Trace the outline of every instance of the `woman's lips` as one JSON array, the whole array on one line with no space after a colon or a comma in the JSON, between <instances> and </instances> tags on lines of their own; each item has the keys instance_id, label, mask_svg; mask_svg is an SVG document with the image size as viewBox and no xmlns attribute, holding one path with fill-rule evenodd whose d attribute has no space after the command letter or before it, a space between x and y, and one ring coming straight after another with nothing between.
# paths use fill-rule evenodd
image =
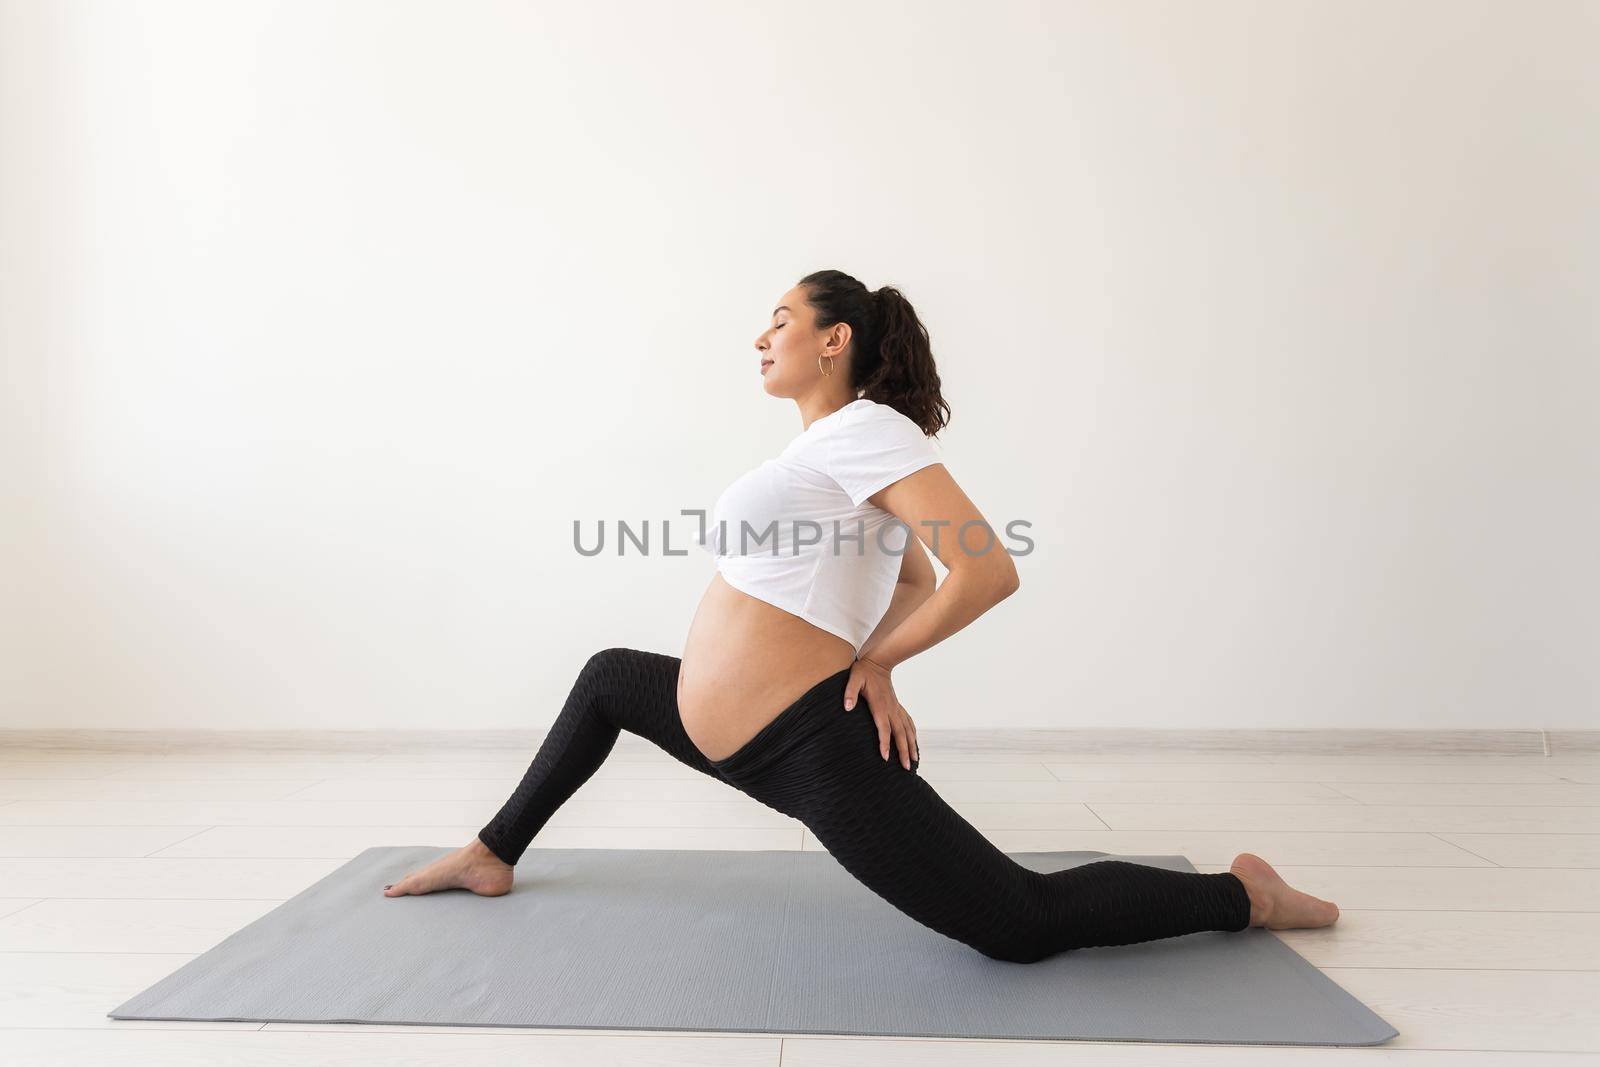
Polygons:
<instances>
[{"instance_id":1,"label":"woman's lips","mask_svg":"<svg viewBox=\"0 0 1600 1067\"><path fill-rule=\"evenodd\" d=\"M773 361L765 360L760 363L760 370L763 374L768 367L772 365Z\"/></svg>"}]
</instances>

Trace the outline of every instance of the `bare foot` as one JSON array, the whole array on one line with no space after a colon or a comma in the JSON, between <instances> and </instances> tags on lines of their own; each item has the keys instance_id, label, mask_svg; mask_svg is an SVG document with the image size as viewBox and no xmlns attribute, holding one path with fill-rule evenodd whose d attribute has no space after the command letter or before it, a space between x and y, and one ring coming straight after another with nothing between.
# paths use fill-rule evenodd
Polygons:
<instances>
[{"instance_id":1,"label":"bare foot","mask_svg":"<svg viewBox=\"0 0 1600 1067\"><path fill-rule=\"evenodd\" d=\"M1331 926L1339 917L1339 909L1335 904L1294 889L1264 860L1252 854L1244 853L1237 856L1229 868L1243 883L1250 900L1250 926L1263 926L1275 930Z\"/></svg>"},{"instance_id":2,"label":"bare foot","mask_svg":"<svg viewBox=\"0 0 1600 1067\"><path fill-rule=\"evenodd\" d=\"M475 837L471 843L411 873L383 890L385 896L421 895L444 889L465 888L478 895L495 896L506 894L512 888L514 867L504 863Z\"/></svg>"}]
</instances>

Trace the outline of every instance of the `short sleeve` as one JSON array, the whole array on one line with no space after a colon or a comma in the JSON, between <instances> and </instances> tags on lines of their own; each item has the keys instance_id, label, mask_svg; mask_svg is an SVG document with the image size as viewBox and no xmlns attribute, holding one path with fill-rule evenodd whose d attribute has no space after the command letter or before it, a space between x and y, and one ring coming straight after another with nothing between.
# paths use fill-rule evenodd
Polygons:
<instances>
[{"instance_id":1,"label":"short sleeve","mask_svg":"<svg viewBox=\"0 0 1600 1067\"><path fill-rule=\"evenodd\" d=\"M850 412L830 436L828 451L828 474L849 497L854 505L859 506L879 490L922 468L943 461L933 441L910 419L893 407L875 403Z\"/></svg>"}]
</instances>

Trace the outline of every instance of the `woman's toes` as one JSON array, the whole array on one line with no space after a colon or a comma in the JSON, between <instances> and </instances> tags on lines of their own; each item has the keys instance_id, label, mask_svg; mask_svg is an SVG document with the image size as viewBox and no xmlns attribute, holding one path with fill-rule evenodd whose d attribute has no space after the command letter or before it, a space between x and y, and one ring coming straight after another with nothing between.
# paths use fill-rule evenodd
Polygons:
<instances>
[{"instance_id":1,"label":"woman's toes","mask_svg":"<svg viewBox=\"0 0 1600 1067\"><path fill-rule=\"evenodd\" d=\"M384 895L391 897L426 894L436 888L432 883L435 879L430 876L430 868L423 869L409 873L392 885L385 888Z\"/></svg>"},{"instance_id":2,"label":"woman's toes","mask_svg":"<svg viewBox=\"0 0 1600 1067\"><path fill-rule=\"evenodd\" d=\"M1278 904L1277 913L1268 925L1272 929L1294 929L1324 927L1337 921L1339 914L1337 906L1330 902L1288 887Z\"/></svg>"}]
</instances>

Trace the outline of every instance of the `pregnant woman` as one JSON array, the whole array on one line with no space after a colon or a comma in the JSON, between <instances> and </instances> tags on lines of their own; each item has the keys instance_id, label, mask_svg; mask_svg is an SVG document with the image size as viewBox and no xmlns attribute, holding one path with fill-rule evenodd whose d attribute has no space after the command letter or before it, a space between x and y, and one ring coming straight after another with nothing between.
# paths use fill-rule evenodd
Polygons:
<instances>
[{"instance_id":1,"label":"pregnant woman","mask_svg":"<svg viewBox=\"0 0 1600 1067\"><path fill-rule=\"evenodd\" d=\"M902 294L890 286L871 292L850 275L830 270L810 274L782 296L756 346L765 393L795 401L803 428L781 453L735 481L720 497L702 546L715 554L717 571L692 620L682 657L614 646L590 656L519 786L472 842L384 888L396 897L458 887L491 897L510 891L515 864L550 817L602 765L622 730L644 737L678 760L803 823L847 871L908 916L994 959L1026 963L1077 947L1121 945L1205 931L1324 926L1339 917L1335 905L1292 889L1263 859L1242 853L1225 873L1189 873L1107 859L1045 874L1017 864L947 804L917 772L920 755L915 724L894 693L894 668L965 627L1019 588L1016 566L927 439L949 421L926 330ZM923 544L947 567L939 585Z\"/></svg>"}]
</instances>

